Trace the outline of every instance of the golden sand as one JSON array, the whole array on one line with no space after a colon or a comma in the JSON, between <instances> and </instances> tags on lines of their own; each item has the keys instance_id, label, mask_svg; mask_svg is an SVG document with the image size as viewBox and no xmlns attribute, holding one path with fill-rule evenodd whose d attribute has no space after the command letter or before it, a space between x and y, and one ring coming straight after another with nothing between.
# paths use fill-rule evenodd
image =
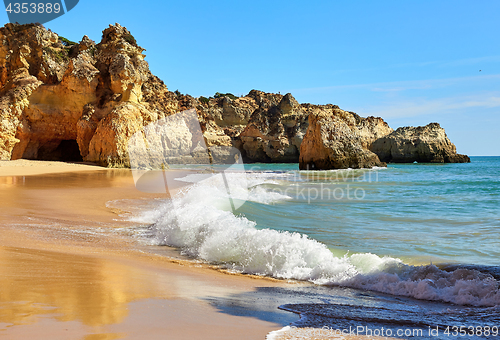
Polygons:
<instances>
[{"instance_id":1,"label":"golden sand","mask_svg":"<svg viewBox=\"0 0 500 340\"><path fill-rule=\"evenodd\" d=\"M254 290L258 287L287 286L283 281L239 275L232 275L200 265L151 253L131 238L112 231L133 225L118 217L122 210L107 207L108 202L116 200L149 200L155 198L168 198L168 194L145 193L136 189L130 169L108 169L90 165L18 160L19 161L0 161L0 339L73 339L96 340L132 339L265 339L268 333L282 329L282 325L247 317L235 316L219 312L205 301L207 297L222 297ZM300 333L281 332L272 339L332 339L327 337L298 337ZM351 337L342 338L350 340L385 339L373 337ZM178 187L170 187L170 193L175 193L185 185L180 182ZM170 254L167 247L158 247L158 252ZM186 175L172 171L166 175L174 177ZM310 334L314 329L302 329L304 334Z\"/></svg>"},{"instance_id":2,"label":"golden sand","mask_svg":"<svg viewBox=\"0 0 500 340\"><path fill-rule=\"evenodd\" d=\"M0 338L7 339L264 339L266 334L282 327L274 323L221 313L207 303L204 298L230 295L253 290L257 287L284 285L270 280L253 280L243 276L230 275L146 252L133 239L113 230L131 225L119 218L116 211L106 207L107 202L119 199L137 199L166 198L167 194L149 194L135 189L130 170L116 170L78 165L57 164L53 165L38 162L16 161L12 163L2 162L0 169L0 280ZM74 166L84 171L73 172ZM60 172L62 168L72 172Z\"/></svg>"},{"instance_id":3,"label":"golden sand","mask_svg":"<svg viewBox=\"0 0 500 340\"><path fill-rule=\"evenodd\" d=\"M20 159L19 160L7 161L0 161L0 176L22 176L37 175L49 173L58 173L82 171L105 170L105 168L94 165L81 163L70 163L51 161L36 161Z\"/></svg>"}]
</instances>

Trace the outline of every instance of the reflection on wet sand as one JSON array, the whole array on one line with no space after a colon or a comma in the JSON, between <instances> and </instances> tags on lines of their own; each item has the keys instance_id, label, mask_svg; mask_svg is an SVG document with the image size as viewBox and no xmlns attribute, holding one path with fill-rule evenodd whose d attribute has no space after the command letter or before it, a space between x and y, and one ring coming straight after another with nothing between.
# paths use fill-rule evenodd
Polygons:
<instances>
[{"instance_id":1,"label":"reflection on wet sand","mask_svg":"<svg viewBox=\"0 0 500 340\"><path fill-rule=\"evenodd\" d=\"M74 321L93 327L120 323L128 314L127 305L132 301L150 297L167 298L171 297L175 280L164 280L159 289L158 279L161 275L134 266L113 261L106 258L71 253L55 244L82 246L110 245L110 240L91 234L72 234L68 229L101 226L120 226L124 224L114 220L117 216L106 207L106 202L111 199L144 196L136 190L129 170L103 170L103 171L48 174L37 176L16 176L0 177L1 197L0 195L1 226L3 237L0 247L0 335L12 326L38 323L49 315L59 322ZM126 247L127 243L112 245L121 248ZM89 249L88 253L96 252L95 248ZM43 246L40 241L49 243Z\"/></svg>"},{"instance_id":2,"label":"reflection on wet sand","mask_svg":"<svg viewBox=\"0 0 500 340\"><path fill-rule=\"evenodd\" d=\"M42 331L46 339L59 338L52 331L72 330L76 334L73 338L68 333L61 335L63 339L81 338L81 334L87 334L85 339L109 339L122 338L133 333L139 338L143 327L152 327L146 331L165 335L166 328L181 329L180 324L199 323L204 317L208 323L218 319L208 315L213 311L204 303L200 303L200 297L215 297L240 292L241 288L231 287L230 281L205 280L204 274L186 273L182 267L172 269L158 264L151 266L147 262L101 256L97 257L45 250L9 247L0 247L0 337L17 338L20 334L24 339L30 334ZM233 322L242 323L237 327L244 327L245 321L234 318ZM217 314L220 322L225 323L227 316ZM217 325L213 325L213 332L217 333Z\"/></svg>"},{"instance_id":3,"label":"reflection on wet sand","mask_svg":"<svg viewBox=\"0 0 500 340\"><path fill-rule=\"evenodd\" d=\"M163 338L190 339L194 338L215 339L254 338L258 334L263 336L277 326L271 323L218 313L202 299L208 296L215 297L253 289L255 283L245 278L230 276L172 262L166 258L155 255L132 239L120 233L121 228L133 225L117 218L117 213L106 207L106 202L120 200L139 200L169 197L165 194L143 193L135 188L130 170L99 170L91 172L63 173L32 176L0 176L0 339L80 339ZM265 285L275 285L270 282L258 282ZM246 335L237 336L241 331Z\"/></svg>"},{"instance_id":4,"label":"reflection on wet sand","mask_svg":"<svg viewBox=\"0 0 500 340\"><path fill-rule=\"evenodd\" d=\"M15 339L19 338L54 339L126 339L161 338L190 339L196 338L213 339L233 339L241 330L247 333L240 339L252 339L255 334L263 335L276 328L275 324L218 313L204 301L208 297L225 296L247 290L255 284L243 278L214 273L209 276L201 269L167 265L165 259L141 260L120 256L107 255L91 256L44 250L13 247L0 247L0 338ZM257 282L266 285L276 285L270 282ZM257 331L250 332L258 325Z\"/></svg>"},{"instance_id":5,"label":"reflection on wet sand","mask_svg":"<svg viewBox=\"0 0 500 340\"><path fill-rule=\"evenodd\" d=\"M112 223L116 216L105 204L109 201L119 199L130 199L139 197L148 199L153 198L168 198L169 194L187 184L179 181L178 186L170 188L170 193L149 193L138 190L135 186L131 171L127 169L112 169L89 172L80 172L49 174L34 176L10 176L0 177L0 222L8 217L15 222L26 217L47 218L58 220L70 221L76 223L89 220L94 223ZM185 172L171 171L168 175L178 177L185 176Z\"/></svg>"},{"instance_id":6,"label":"reflection on wet sand","mask_svg":"<svg viewBox=\"0 0 500 340\"><path fill-rule=\"evenodd\" d=\"M0 320L5 324L18 325L35 323L41 314L58 314L57 319L61 321L77 320L88 326L96 326L120 323L127 315L127 304L136 300L149 297L168 298L172 296L169 285L162 284L160 288L155 280L151 280L151 273L131 266L92 257L38 250L0 247L0 286L2 287L0 295Z\"/></svg>"},{"instance_id":7,"label":"reflection on wet sand","mask_svg":"<svg viewBox=\"0 0 500 340\"><path fill-rule=\"evenodd\" d=\"M45 217L60 220L72 221L78 223L83 220L92 220L96 222L104 222L103 217L108 221L112 221L114 214L106 209L105 204L107 200L137 195L130 172L126 170L65 173L59 174L48 174L37 176L16 176L0 177L0 221L8 219L14 223L27 217L34 217L38 218Z\"/></svg>"}]
</instances>

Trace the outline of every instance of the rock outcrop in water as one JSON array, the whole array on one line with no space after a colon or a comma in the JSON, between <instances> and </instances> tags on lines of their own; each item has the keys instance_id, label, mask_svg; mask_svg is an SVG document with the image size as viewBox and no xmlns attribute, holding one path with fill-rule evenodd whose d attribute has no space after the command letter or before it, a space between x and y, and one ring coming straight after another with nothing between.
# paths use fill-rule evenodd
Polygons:
<instances>
[{"instance_id":1,"label":"rock outcrop in water","mask_svg":"<svg viewBox=\"0 0 500 340\"><path fill-rule=\"evenodd\" d=\"M110 167L130 167L128 144L132 136L152 123L160 122L174 114L189 109L195 109L203 134L186 127L177 129L184 157L157 159L154 164L162 164L182 158L194 162L207 162L207 153L201 156L200 149L209 148L209 162L233 163L239 156L234 150L239 150L245 162L300 162L302 168L324 168L369 167L382 164L374 152L382 157L382 161L396 161L402 158L388 153L384 145L393 142L391 138L379 140L393 131L381 118L363 118L332 105L299 104L291 94L281 95L252 90L247 96L220 95L215 98L197 98L169 91L164 83L151 73L141 48L127 29L115 23L103 31L102 40L97 44L86 36L78 43L73 43L38 25L6 24L0 31L0 160L24 158L29 159L87 161ZM453 156L449 144L432 143L432 154L442 155L443 161L457 161L463 156ZM176 144L176 134L169 133L164 136L155 136L150 144L156 146ZM157 131L165 131L164 126Z\"/></svg>"},{"instance_id":2,"label":"rock outcrop in water","mask_svg":"<svg viewBox=\"0 0 500 340\"><path fill-rule=\"evenodd\" d=\"M373 152L377 154L381 160L385 162L404 163L419 162L442 163L463 163L470 162L470 158L465 155L457 154L455 145L449 139L446 134L444 129L437 123L431 123L425 126L415 127L402 127L388 135L375 141L370 148Z\"/></svg>"},{"instance_id":3,"label":"rock outcrop in water","mask_svg":"<svg viewBox=\"0 0 500 340\"><path fill-rule=\"evenodd\" d=\"M309 170L341 169L350 168L371 168L375 166L386 166L386 164L380 161L377 155L367 149L375 140L392 132L392 130L382 119L371 117L364 119L353 113L344 111L333 106L328 109L317 107L315 111L309 114L309 127L301 145L299 165L300 169Z\"/></svg>"}]
</instances>

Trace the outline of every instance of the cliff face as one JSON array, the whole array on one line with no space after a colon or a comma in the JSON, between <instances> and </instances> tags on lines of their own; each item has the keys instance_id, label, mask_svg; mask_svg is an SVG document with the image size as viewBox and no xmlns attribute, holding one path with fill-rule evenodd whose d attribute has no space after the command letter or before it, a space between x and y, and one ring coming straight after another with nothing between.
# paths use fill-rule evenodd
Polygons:
<instances>
[{"instance_id":1,"label":"cliff face","mask_svg":"<svg viewBox=\"0 0 500 340\"><path fill-rule=\"evenodd\" d=\"M299 168L303 170L315 170L357 168L371 168L375 166L385 166L386 164L380 161L377 155L367 149L377 138L393 131L389 126L379 118L362 118L355 114L333 107L326 109L322 107L315 107L309 116L309 127L302 143L300 150Z\"/></svg>"},{"instance_id":2,"label":"cliff face","mask_svg":"<svg viewBox=\"0 0 500 340\"><path fill-rule=\"evenodd\" d=\"M258 109L253 113L246 127L240 134L241 146L248 160L256 162L297 162L299 155L300 145L308 126L307 115L305 111L292 95L288 94L282 97L279 95L272 98L266 98L266 94L253 90L250 94L259 105Z\"/></svg>"},{"instance_id":3,"label":"cliff face","mask_svg":"<svg viewBox=\"0 0 500 340\"><path fill-rule=\"evenodd\" d=\"M57 78L57 70L51 67L52 73L46 70L49 69L48 61L42 63L40 54L41 50L57 42L57 37L49 32L45 31L30 32L28 39L29 43L17 44L19 33L15 29L15 25L7 25L0 30L0 39L2 43L0 50L0 82L1 86L0 95L0 159L10 159L13 149L21 140L15 137L18 133L23 136L29 133L29 128L22 116L23 111L30 104L28 99L43 82L37 78L44 78L48 83ZM32 67L30 72L30 65L35 63L40 66L36 69Z\"/></svg>"},{"instance_id":4,"label":"cliff face","mask_svg":"<svg viewBox=\"0 0 500 340\"><path fill-rule=\"evenodd\" d=\"M431 123L425 126L415 127L403 127L386 136L375 141L371 146L371 150L378 155L381 160L387 162L403 163L418 162L447 163L461 163L470 162L470 158L465 155L457 154L455 145L449 140L443 128L437 123Z\"/></svg>"},{"instance_id":5,"label":"cliff face","mask_svg":"<svg viewBox=\"0 0 500 340\"><path fill-rule=\"evenodd\" d=\"M108 26L98 44L84 36L80 43L72 43L41 26L6 24L0 31L0 160L21 158L51 160L88 161L111 167L130 167L129 146L132 136L141 133L149 138L147 142L157 151L154 163L158 166L178 161L233 163L241 155L246 162L300 162L302 168L325 168L369 167L382 164L372 151L381 156L383 161L398 161L403 158L386 149L385 144L392 143L401 144L402 136L387 137L393 130L380 118L363 118L332 105L299 104L291 94L281 95L253 90L243 98L225 95L215 98L197 98L168 91L164 83L151 73L141 48L127 29L117 24ZM194 110L198 128L181 126L169 117L189 109ZM453 155L451 146L444 142L433 144L431 153L442 154L443 161L455 161L462 158ZM172 149L177 144L184 155L177 155ZM211 150L209 154L201 152L207 148ZM405 149L402 154L412 154Z\"/></svg>"},{"instance_id":6,"label":"cliff face","mask_svg":"<svg viewBox=\"0 0 500 340\"><path fill-rule=\"evenodd\" d=\"M117 24L104 30L101 42L96 44L85 36L79 44L72 44L40 26L7 24L0 31L1 80L0 101L0 159L15 159L19 158L40 159L86 160L108 166L129 166L128 155L126 144L129 137L145 125L180 110L180 103L161 81L150 73L143 51L127 29Z\"/></svg>"}]
</instances>

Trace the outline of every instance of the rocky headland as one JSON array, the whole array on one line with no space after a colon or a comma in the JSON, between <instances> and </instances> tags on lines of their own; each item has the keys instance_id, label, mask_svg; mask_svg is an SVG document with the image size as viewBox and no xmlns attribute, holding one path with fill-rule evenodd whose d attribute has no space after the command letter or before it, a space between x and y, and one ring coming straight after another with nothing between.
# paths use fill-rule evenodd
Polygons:
<instances>
[{"instance_id":1,"label":"rocky headland","mask_svg":"<svg viewBox=\"0 0 500 340\"><path fill-rule=\"evenodd\" d=\"M425 126L415 127L400 127L395 131L377 140L369 147L371 151L377 154L381 160L385 162L404 163L412 162L433 163L461 163L470 162L470 158L465 155L457 154L455 145L449 139L446 134L444 129L437 123L431 123Z\"/></svg>"},{"instance_id":2,"label":"rocky headland","mask_svg":"<svg viewBox=\"0 0 500 340\"><path fill-rule=\"evenodd\" d=\"M388 162L468 162L468 156L459 155L441 127L434 123L424 127L391 129L383 119L373 117L363 118L352 112L342 110L336 105L299 104L291 94L282 95L253 90L245 96L236 97L231 94L221 94L208 98L191 96L169 91L164 82L151 73L142 48L126 28L116 24L104 29L101 42L95 43L85 35L79 43L74 43L39 25L6 24L0 31L0 160L21 159L86 161L109 167L131 167L128 147L132 136L145 132L145 127L164 120L179 112L191 109L195 112L201 129L201 134L184 124L177 124L166 133L157 135L148 145L173 149L177 147L190 156L190 162L234 162L238 151L245 162L298 162L301 169L363 168L383 165ZM164 165L179 159L170 157L156 163ZM200 156L205 147L211 151L208 155Z\"/></svg>"}]
</instances>

